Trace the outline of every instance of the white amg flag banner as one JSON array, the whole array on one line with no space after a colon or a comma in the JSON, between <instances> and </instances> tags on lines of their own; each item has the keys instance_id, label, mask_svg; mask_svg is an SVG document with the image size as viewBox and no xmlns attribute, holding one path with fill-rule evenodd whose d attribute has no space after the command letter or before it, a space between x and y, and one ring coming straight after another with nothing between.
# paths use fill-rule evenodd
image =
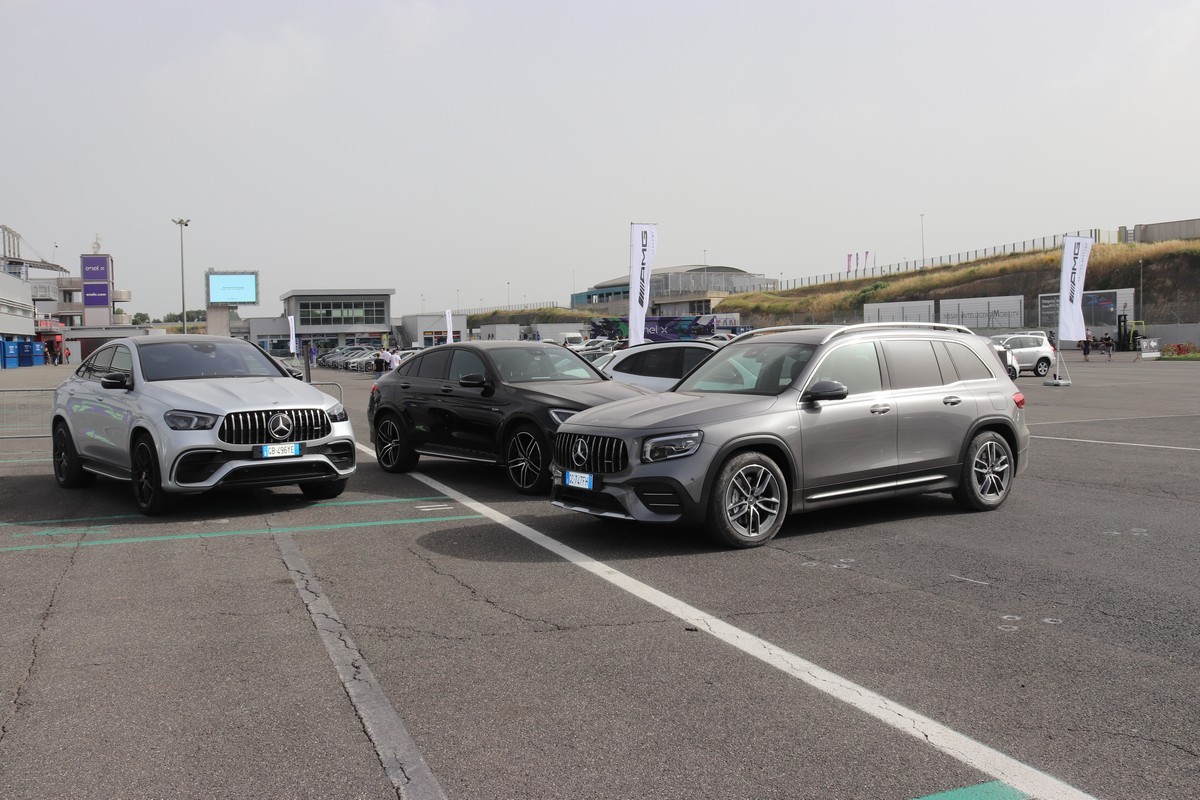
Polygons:
<instances>
[{"instance_id":1,"label":"white amg flag banner","mask_svg":"<svg viewBox=\"0 0 1200 800\"><path fill-rule=\"evenodd\" d=\"M1086 331L1083 315L1082 300L1086 269L1092 243L1090 238L1069 236L1064 238L1059 304L1059 319L1058 326L1060 347L1067 342L1085 339Z\"/></svg>"},{"instance_id":2,"label":"white amg flag banner","mask_svg":"<svg viewBox=\"0 0 1200 800\"><path fill-rule=\"evenodd\" d=\"M656 224L631 223L630 302L628 320L628 345L632 346L642 343L645 339L644 331L645 321L650 299L650 279L656 248Z\"/></svg>"},{"instance_id":3,"label":"white amg flag banner","mask_svg":"<svg viewBox=\"0 0 1200 800\"><path fill-rule=\"evenodd\" d=\"M294 356L298 351L295 327L295 317L292 315L287 316L289 328L289 347L290 351Z\"/></svg>"},{"instance_id":4,"label":"white amg flag banner","mask_svg":"<svg viewBox=\"0 0 1200 800\"><path fill-rule=\"evenodd\" d=\"M452 311L448 308L445 312L445 320L447 335L446 340L447 344L453 341L453 324Z\"/></svg>"}]
</instances>

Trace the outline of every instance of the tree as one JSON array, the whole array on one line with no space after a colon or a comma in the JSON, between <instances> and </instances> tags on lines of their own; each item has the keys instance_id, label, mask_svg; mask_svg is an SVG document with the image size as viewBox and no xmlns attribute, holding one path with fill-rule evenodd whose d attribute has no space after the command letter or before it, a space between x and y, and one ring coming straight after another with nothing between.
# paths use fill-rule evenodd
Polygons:
<instances>
[{"instance_id":1,"label":"tree","mask_svg":"<svg viewBox=\"0 0 1200 800\"><path fill-rule=\"evenodd\" d=\"M146 313L142 312L138 312L133 315L132 321L134 325L144 325L150 323L150 316Z\"/></svg>"}]
</instances>

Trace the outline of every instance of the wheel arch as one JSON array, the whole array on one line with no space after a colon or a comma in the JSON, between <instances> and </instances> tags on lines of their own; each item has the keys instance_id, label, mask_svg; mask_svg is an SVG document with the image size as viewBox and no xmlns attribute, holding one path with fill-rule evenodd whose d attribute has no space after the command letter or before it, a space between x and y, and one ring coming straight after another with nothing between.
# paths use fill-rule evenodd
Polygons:
<instances>
[{"instance_id":1,"label":"wheel arch","mask_svg":"<svg viewBox=\"0 0 1200 800\"><path fill-rule=\"evenodd\" d=\"M704 497L711 496L715 480L721 468L729 458L742 452L753 451L759 452L771 458L779 468L785 479L789 496L788 513L793 513L797 508L798 487L796 478L801 468L796 462L791 450L781 439L773 436L758 435L736 439L723 445L709 464L704 481Z\"/></svg>"},{"instance_id":2,"label":"wheel arch","mask_svg":"<svg viewBox=\"0 0 1200 800\"><path fill-rule=\"evenodd\" d=\"M1015 468L1020 457L1017 441L1017 433L1008 420L1000 418L992 418L979 421L968 433L960 446L959 463L964 465L970 444L980 433L989 431L994 432L1001 436L1007 443L1012 456Z\"/></svg>"}]
</instances>

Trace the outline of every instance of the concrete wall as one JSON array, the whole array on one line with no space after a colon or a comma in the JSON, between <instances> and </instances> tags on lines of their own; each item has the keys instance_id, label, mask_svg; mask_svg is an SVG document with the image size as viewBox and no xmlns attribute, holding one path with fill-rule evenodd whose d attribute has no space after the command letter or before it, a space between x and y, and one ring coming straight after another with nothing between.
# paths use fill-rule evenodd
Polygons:
<instances>
[{"instance_id":1,"label":"concrete wall","mask_svg":"<svg viewBox=\"0 0 1200 800\"><path fill-rule=\"evenodd\" d=\"M1200 239L1200 219L1187 220L1143 225L1135 225L1134 241L1149 243L1180 239Z\"/></svg>"}]
</instances>

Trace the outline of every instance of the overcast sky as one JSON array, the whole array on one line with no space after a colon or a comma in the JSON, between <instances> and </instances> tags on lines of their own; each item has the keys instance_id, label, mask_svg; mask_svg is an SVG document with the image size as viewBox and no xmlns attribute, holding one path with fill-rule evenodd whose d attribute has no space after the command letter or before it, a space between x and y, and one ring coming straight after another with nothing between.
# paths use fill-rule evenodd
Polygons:
<instances>
[{"instance_id":1,"label":"overcast sky","mask_svg":"<svg viewBox=\"0 0 1200 800\"><path fill-rule=\"evenodd\" d=\"M394 289L393 314L476 306L546 300L565 305L570 292L628 272L630 222L658 223L657 266L715 263L788 279L845 270L846 253L868 251L879 265L921 257L940 255L1077 230L1199 217L1200 0L977 2L678 2L247 0L164 1L0 0L4 72L0 220L23 236L22 255L56 261L76 273L95 236L115 261L116 287L134 293L124 310L158 316L180 310L179 216L193 220L184 235L187 305L202 308L204 270L260 270L261 304L241 307L241 316L277 316L288 289Z\"/></svg>"}]
</instances>

